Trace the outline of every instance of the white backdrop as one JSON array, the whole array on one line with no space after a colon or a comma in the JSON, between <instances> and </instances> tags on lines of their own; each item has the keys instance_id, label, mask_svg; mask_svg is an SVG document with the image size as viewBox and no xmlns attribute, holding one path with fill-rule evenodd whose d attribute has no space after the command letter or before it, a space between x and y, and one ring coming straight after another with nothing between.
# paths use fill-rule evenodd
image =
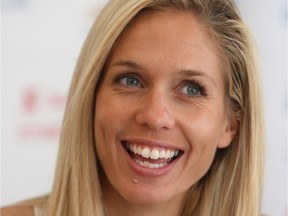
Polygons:
<instances>
[{"instance_id":1,"label":"white backdrop","mask_svg":"<svg viewBox=\"0 0 288 216\"><path fill-rule=\"evenodd\" d=\"M1 20L2 28L2 57L1 88L2 92L1 147L1 206L6 205L28 198L48 193L51 187L58 145L58 138L66 96L76 60L85 37L94 19L107 0L2 0ZM274 0L272 4L270 0L237 0L241 12L254 34L258 44L264 77L264 90L266 110L267 132L267 149L265 191L263 203L263 212L272 216L287 216L287 74L287 2L283 0Z\"/></svg>"}]
</instances>

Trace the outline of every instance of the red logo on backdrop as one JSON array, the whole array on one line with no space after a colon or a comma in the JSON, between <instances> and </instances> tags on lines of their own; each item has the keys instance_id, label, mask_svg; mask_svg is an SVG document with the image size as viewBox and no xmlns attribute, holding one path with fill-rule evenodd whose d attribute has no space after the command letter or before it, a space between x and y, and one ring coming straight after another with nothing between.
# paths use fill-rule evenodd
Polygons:
<instances>
[{"instance_id":1,"label":"red logo on backdrop","mask_svg":"<svg viewBox=\"0 0 288 216\"><path fill-rule=\"evenodd\" d=\"M35 141L40 143L45 142L54 143L58 143L63 113L66 101L66 93L60 90L48 88L41 86L34 85L30 85L21 89L20 98L20 114L17 131L17 136L20 140L22 142L27 144Z\"/></svg>"},{"instance_id":2,"label":"red logo on backdrop","mask_svg":"<svg viewBox=\"0 0 288 216\"><path fill-rule=\"evenodd\" d=\"M37 89L34 87L29 87L26 89L24 89L23 94L23 102L22 106L25 113L29 113L32 114L36 112L37 106Z\"/></svg>"}]
</instances>

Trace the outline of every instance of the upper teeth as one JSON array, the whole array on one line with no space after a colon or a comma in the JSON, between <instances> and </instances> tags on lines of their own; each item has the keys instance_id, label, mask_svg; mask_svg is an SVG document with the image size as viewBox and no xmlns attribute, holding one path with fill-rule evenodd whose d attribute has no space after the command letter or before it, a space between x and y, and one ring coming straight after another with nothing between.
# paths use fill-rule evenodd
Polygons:
<instances>
[{"instance_id":1,"label":"upper teeth","mask_svg":"<svg viewBox=\"0 0 288 216\"><path fill-rule=\"evenodd\" d=\"M179 155L179 150L170 150L160 149L162 150L155 149L151 149L147 147L142 148L142 147L135 144L132 144L126 143L126 148L133 152L134 153L140 155L144 158L149 158L154 160L166 158L164 159L170 159L174 157Z\"/></svg>"}]
</instances>

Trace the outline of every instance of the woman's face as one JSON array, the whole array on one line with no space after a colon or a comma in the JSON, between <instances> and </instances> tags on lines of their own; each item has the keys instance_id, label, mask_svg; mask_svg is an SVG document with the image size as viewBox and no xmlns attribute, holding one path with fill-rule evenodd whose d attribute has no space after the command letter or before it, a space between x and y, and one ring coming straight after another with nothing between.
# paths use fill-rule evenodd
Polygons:
<instances>
[{"instance_id":1,"label":"woman's face","mask_svg":"<svg viewBox=\"0 0 288 216\"><path fill-rule=\"evenodd\" d=\"M137 18L122 35L112 51L101 83L96 98L95 131L96 148L99 160L108 180L103 190L113 192L126 201L139 204L163 203L169 201L176 201L183 198L188 189L206 173L212 163L216 149L228 146L235 133L229 128L229 121L225 113L224 100L224 81L219 56L215 45L207 36L202 26L192 14L166 10L168 11L146 14Z\"/></svg>"}]
</instances>

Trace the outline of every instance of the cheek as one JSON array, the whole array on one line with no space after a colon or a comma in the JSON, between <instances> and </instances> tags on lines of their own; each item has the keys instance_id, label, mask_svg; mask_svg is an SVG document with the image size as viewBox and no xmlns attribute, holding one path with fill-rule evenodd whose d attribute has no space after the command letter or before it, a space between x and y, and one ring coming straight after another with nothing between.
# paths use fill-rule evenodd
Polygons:
<instances>
[{"instance_id":1,"label":"cheek","mask_svg":"<svg viewBox=\"0 0 288 216\"><path fill-rule=\"evenodd\" d=\"M191 142L191 143L195 143L196 142L198 147L198 145L204 148L208 148L212 146L217 146L218 142L220 139L225 123L225 119L223 116L223 112L218 111L214 110L216 112L214 112L210 110L200 111L199 110L195 112L191 114L191 113L182 116L181 120L182 124L182 129L186 131L185 134L187 134L188 138Z\"/></svg>"},{"instance_id":2,"label":"cheek","mask_svg":"<svg viewBox=\"0 0 288 216\"><path fill-rule=\"evenodd\" d=\"M100 107L96 107L95 119L94 122L95 130L95 134L97 135L101 134L102 136L105 135L105 137L110 138L117 135L126 125L127 127L130 119L131 119L131 115L129 115L129 111L128 111L122 107L114 105L107 104L104 106Z\"/></svg>"},{"instance_id":3,"label":"cheek","mask_svg":"<svg viewBox=\"0 0 288 216\"><path fill-rule=\"evenodd\" d=\"M216 114L215 116L209 115L202 115L198 114L199 115L191 116L190 121L186 118L185 125L184 123L182 128L183 134L186 134L186 139L188 143L189 148L187 152L187 166L189 170L187 173L191 176L192 174L196 181L203 177L208 170L212 163L219 143L221 139L221 133L223 126L223 121Z\"/></svg>"},{"instance_id":4,"label":"cheek","mask_svg":"<svg viewBox=\"0 0 288 216\"><path fill-rule=\"evenodd\" d=\"M117 138L122 132L129 124L131 117L131 108L127 107L125 104L120 102L113 97L113 95L107 95L104 90L98 96L96 100L96 104L94 124L94 128L96 148L98 154L100 158L112 157L117 156L115 150L117 147Z\"/></svg>"},{"instance_id":5,"label":"cheek","mask_svg":"<svg viewBox=\"0 0 288 216\"><path fill-rule=\"evenodd\" d=\"M117 119L114 114L113 109L109 106L99 106L102 104L100 103L96 106L94 126L95 141L97 156L104 171L108 176L113 175L114 169L117 165L117 160L119 160L117 153L117 136L116 138L117 130L117 125L115 125L115 119Z\"/></svg>"},{"instance_id":6,"label":"cheek","mask_svg":"<svg viewBox=\"0 0 288 216\"><path fill-rule=\"evenodd\" d=\"M111 106L106 103L109 102L106 98L107 98L100 90L96 99L95 117L94 122L94 129L95 143L98 156L102 164L107 164L105 165L109 164L104 162L107 160L107 154L108 156L110 151L111 153L111 145L109 145L110 142L108 134L110 134L112 130L113 131L111 119L113 119L113 116L111 116Z\"/></svg>"},{"instance_id":7,"label":"cheek","mask_svg":"<svg viewBox=\"0 0 288 216\"><path fill-rule=\"evenodd\" d=\"M184 171L187 173L187 179L191 179L193 184L200 180L207 172L209 169L214 159L215 154L217 149L217 147L213 142L212 140L207 139L199 137L198 138L193 144L189 143L191 144L191 148L188 152L186 158L187 156L186 166L187 170Z\"/></svg>"},{"instance_id":8,"label":"cheek","mask_svg":"<svg viewBox=\"0 0 288 216\"><path fill-rule=\"evenodd\" d=\"M121 103L117 103L113 98L114 97L106 93L105 89L103 90L98 92L98 95L96 99L95 117L94 121L95 129L95 134L104 133L109 133L109 131L113 129L115 122L117 122L121 112L123 111L123 108L121 107Z\"/></svg>"}]
</instances>

